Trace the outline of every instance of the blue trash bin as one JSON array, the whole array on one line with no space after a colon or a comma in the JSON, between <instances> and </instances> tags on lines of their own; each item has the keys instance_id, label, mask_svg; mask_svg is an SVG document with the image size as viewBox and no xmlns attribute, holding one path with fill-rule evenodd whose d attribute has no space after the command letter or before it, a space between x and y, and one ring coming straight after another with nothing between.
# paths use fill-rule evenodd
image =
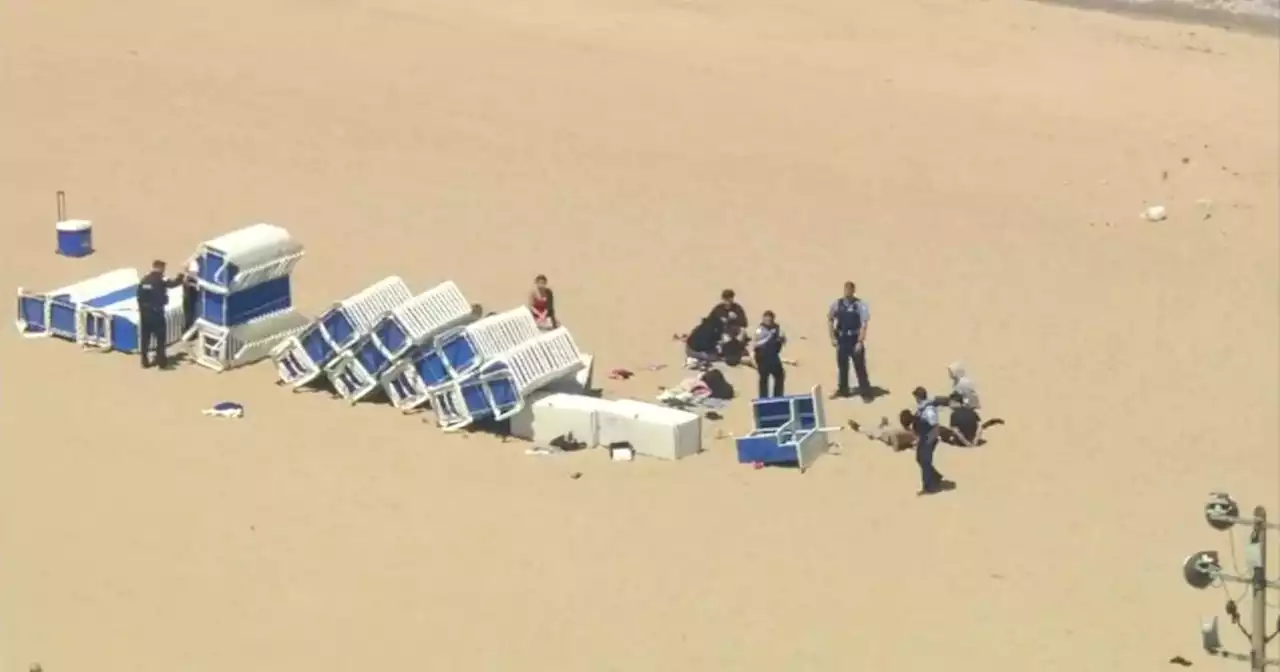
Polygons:
<instances>
[{"instance_id":1,"label":"blue trash bin","mask_svg":"<svg viewBox=\"0 0 1280 672\"><path fill-rule=\"evenodd\" d=\"M57 222L56 226L57 238L57 254L69 257L85 257L93 253L92 238L92 222L87 220L67 220Z\"/></svg>"}]
</instances>

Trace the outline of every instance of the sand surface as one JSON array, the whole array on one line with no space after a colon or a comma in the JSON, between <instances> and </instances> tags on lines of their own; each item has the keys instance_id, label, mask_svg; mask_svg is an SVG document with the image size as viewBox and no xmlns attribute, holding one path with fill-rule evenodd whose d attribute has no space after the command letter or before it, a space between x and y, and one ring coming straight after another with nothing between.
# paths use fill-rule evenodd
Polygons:
<instances>
[{"instance_id":1,"label":"sand surface","mask_svg":"<svg viewBox=\"0 0 1280 672\"><path fill-rule=\"evenodd\" d=\"M1218 487L1279 514L1280 57L1273 39L1007 0L905 0L893 3L637 0L119 0L112 2L7 2L0 13L0 287L51 288L119 266L185 258L200 240L257 220L284 224L309 246L296 283L309 312L391 273L421 289L447 278L495 309L518 303L535 272L551 276L565 321L603 369L679 361L671 340L731 285L751 314L772 307L793 336L791 387L834 382L821 316L847 278L872 305L871 375L893 393L871 405L832 403L831 416L869 421L902 408L915 384L942 389L948 361L967 361L990 412L1008 421L981 450L943 449L937 461L959 490L920 500L914 459L851 437L807 474L739 467L728 441L683 462L612 464L600 452L542 459L487 438L446 438L419 419L275 389L268 365L219 376L201 369L143 373L131 356L83 354L67 343L0 337L0 670L210 672L399 670L532 671L1162 670L1178 654L1209 670L1240 668L1199 654L1198 617L1220 611L1223 593L1185 588L1179 564L1190 551L1230 546L1200 519L1204 494ZM95 220L98 254L76 262L53 256L53 191L67 189L72 215ZM680 375L672 369L605 386L608 395L647 398ZM222 398L244 402L250 417L238 422L203 419L197 411ZM750 426L744 401L720 425L735 432ZM1138 220L1147 203L1168 207L1165 223ZM755 378L743 370L732 377L747 392Z\"/></svg>"}]
</instances>

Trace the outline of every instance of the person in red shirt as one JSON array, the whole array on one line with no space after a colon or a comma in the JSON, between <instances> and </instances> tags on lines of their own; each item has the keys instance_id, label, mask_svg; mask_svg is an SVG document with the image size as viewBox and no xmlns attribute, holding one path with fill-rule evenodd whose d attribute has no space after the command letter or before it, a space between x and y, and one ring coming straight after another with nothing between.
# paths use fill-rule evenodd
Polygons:
<instances>
[{"instance_id":1,"label":"person in red shirt","mask_svg":"<svg viewBox=\"0 0 1280 672\"><path fill-rule=\"evenodd\" d=\"M535 279L534 287L529 296L529 307L539 327L544 330L554 329L559 326L555 310L554 294L548 283L547 276L539 274Z\"/></svg>"}]
</instances>

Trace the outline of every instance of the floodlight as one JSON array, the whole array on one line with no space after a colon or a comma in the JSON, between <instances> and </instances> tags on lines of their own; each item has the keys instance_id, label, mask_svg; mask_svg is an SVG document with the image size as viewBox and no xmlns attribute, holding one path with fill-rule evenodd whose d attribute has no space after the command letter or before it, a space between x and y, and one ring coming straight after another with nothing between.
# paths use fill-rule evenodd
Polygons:
<instances>
[{"instance_id":1,"label":"floodlight","mask_svg":"<svg viewBox=\"0 0 1280 672\"><path fill-rule=\"evenodd\" d=\"M1235 519L1239 517L1239 505L1226 493L1216 492L1211 493L1205 507L1205 517L1210 526L1219 531L1224 531L1234 526Z\"/></svg>"},{"instance_id":2,"label":"floodlight","mask_svg":"<svg viewBox=\"0 0 1280 672\"><path fill-rule=\"evenodd\" d=\"M1198 589L1204 589L1213 584L1222 570L1219 560L1219 554L1215 551L1210 550L1195 553L1187 557L1183 566L1184 578L1191 587Z\"/></svg>"}]
</instances>

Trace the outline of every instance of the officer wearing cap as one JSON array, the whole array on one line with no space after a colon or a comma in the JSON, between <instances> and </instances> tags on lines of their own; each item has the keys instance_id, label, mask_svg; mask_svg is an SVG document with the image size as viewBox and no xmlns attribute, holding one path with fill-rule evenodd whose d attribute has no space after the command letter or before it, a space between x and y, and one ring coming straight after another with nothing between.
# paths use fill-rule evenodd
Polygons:
<instances>
[{"instance_id":1,"label":"officer wearing cap","mask_svg":"<svg viewBox=\"0 0 1280 672\"><path fill-rule=\"evenodd\" d=\"M164 278L166 264L159 259L152 263L152 270L142 278L137 290L137 299L140 321L140 338L139 349L142 367L149 368L148 356L154 344L155 364L162 369L167 368L168 364L166 353L166 324L165 309L168 303L168 289L175 287L182 283L184 278L181 274L174 278Z\"/></svg>"},{"instance_id":2,"label":"officer wearing cap","mask_svg":"<svg viewBox=\"0 0 1280 672\"><path fill-rule=\"evenodd\" d=\"M836 349L838 373L836 389L832 398L853 396L849 387L849 363L852 359L859 393L866 400L871 391L871 386L867 372L865 343L869 322L869 309L866 303L857 297L855 284L850 281L844 283L844 295L831 304L828 313L829 334L832 344Z\"/></svg>"}]
</instances>

